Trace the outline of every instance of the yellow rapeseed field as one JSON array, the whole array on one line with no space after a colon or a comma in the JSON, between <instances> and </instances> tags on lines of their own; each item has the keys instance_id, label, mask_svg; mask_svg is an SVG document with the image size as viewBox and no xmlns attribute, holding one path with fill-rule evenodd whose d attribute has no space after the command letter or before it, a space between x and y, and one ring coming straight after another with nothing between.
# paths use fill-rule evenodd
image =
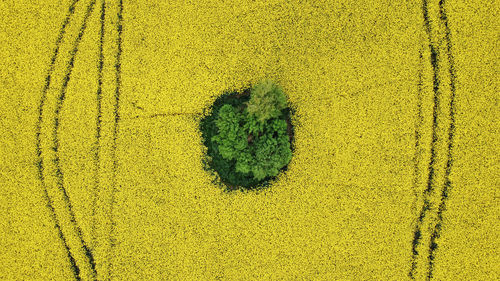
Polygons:
<instances>
[{"instance_id":1,"label":"yellow rapeseed field","mask_svg":"<svg viewBox=\"0 0 500 281\"><path fill-rule=\"evenodd\" d=\"M368 0L357 1L213 0L183 1L100 0L34 1L26 0L0 0L0 280L496 280L500 279L500 199L499 6L498 1L434 0L410 1ZM292 120L295 130L294 155L286 171L264 190L225 192L202 166L205 151L198 126L203 114L224 91L241 90L269 77L281 85L295 111Z\"/></svg>"}]
</instances>

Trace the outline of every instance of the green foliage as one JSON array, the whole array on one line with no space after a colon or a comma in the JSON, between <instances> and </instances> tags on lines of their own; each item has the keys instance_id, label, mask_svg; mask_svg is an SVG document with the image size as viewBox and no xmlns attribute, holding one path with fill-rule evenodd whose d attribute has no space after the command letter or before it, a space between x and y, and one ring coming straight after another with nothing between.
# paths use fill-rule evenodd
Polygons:
<instances>
[{"instance_id":1,"label":"green foliage","mask_svg":"<svg viewBox=\"0 0 500 281\"><path fill-rule=\"evenodd\" d=\"M242 151L246 149L248 145L247 140L247 135L243 129L239 124L242 119L242 114L237 112L231 105L227 104L220 108L218 117L215 121L219 133L211 138L215 142L220 146L218 148L221 155L228 160L234 160Z\"/></svg>"},{"instance_id":2,"label":"green foliage","mask_svg":"<svg viewBox=\"0 0 500 281\"><path fill-rule=\"evenodd\" d=\"M253 136L255 136L262 132L263 132L265 124L265 123L259 121L256 117L256 116L248 114L243 115L244 120L243 129L249 134Z\"/></svg>"},{"instance_id":3,"label":"green foliage","mask_svg":"<svg viewBox=\"0 0 500 281\"><path fill-rule=\"evenodd\" d=\"M247 110L249 114L254 116L262 123L271 118L276 118L280 116L283 109L285 109L287 105L286 97L281 87L274 83L270 80L266 79L259 83L254 86L251 90L251 97L247 104Z\"/></svg>"},{"instance_id":4,"label":"green foliage","mask_svg":"<svg viewBox=\"0 0 500 281\"><path fill-rule=\"evenodd\" d=\"M284 120L274 119L268 123L263 134L257 137L252 146L238 157L236 166L236 170L243 173L251 172L256 180L261 180L269 176L276 176L281 168L288 164L291 159L292 155L290 147L289 138L287 134L287 125Z\"/></svg>"},{"instance_id":5,"label":"green foliage","mask_svg":"<svg viewBox=\"0 0 500 281\"><path fill-rule=\"evenodd\" d=\"M253 114L244 107L245 103L238 105L234 103L220 104L216 113L211 122L215 124L214 131L210 137L212 145L211 153L213 162L224 171L226 178L242 176L247 178L252 178L254 182L259 182L267 178L276 176L282 168L288 164L292 156L286 122L281 113L282 108L286 103L286 96L284 102L277 99L275 93L273 98L269 96L259 97L253 101L266 100L260 105L269 107L278 105L279 111L276 107L272 110L266 109L266 115ZM277 86L265 83L253 89L271 89L271 92L276 93ZM251 92L249 105L252 105L253 94L264 92L260 90ZM254 106L258 103L253 102ZM256 111L261 113L264 111Z\"/></svg>"},{"instance_id":6,"label":"green foliage","mask_svg":"<svg viewBox=\"0 0 500 281\"><path fill-rule=\"evenodd\" d=\"M231 105L235 108L241 107L245 102L249 100L249 96L246 95L236 98L237 92L227 92L217 98L214 102L210 109L210 113L207 113L205 117L200 120L200 130L202 134L202 140L207 149L207 157L203 160L204 168L211 172L216 172L221 181L227 185L228 190L233 188L235 186L246 188L257 188L267 183L265 182L260 182L254 179L250 173L245 174L236 172L236 160L227 160L223 158L219 151L219 146L216 141L212 141L212 137L218 134L218 129L215 121L218 119L218 115L221 107L227 104Z\"/></svg>"}]
</instances>

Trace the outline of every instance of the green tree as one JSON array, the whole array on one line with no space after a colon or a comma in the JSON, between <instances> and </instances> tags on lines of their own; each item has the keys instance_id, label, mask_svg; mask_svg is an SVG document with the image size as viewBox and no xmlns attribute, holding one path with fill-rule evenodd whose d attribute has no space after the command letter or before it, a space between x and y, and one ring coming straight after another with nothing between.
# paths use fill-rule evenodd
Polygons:
<instances>
[{"instance_id":1,"label":"green tree","mask_svg":"<svg viewBox=\"0 0 500 281\"><path fill-rule=\"evenodd\" d=\"M235 159L237 155L247 148L248 145L247 140L247 135L244 130L240 126L240 120L242 120L242 114L238 112L230 105L226 104L221 107L219 111L218 117L215 121L219 133L212 137L212 141L218 143L218 148L220 153L225 159L230 160Z\"/></svg>"},{"instance_id":2,"label":"green tree","mask_svg":"<svg viewBox=\"0 0 500 281\"><path fill-rule=\"evenodd\" d=\"M229 161L235 161L235 171L244 174L251 174L253 178L259 181L269 176L276 176L281 168L288 164L292 156L287 130L287 124L285 120L281 119L267 119L267 121L260 122L255 115L251 115L246 111L240 111L227 103L220 108L215 122L218 132L212 137L212 141L218 145L218 151L223 158Z\"/></svg>"},{"instance_id":3,"label":"green tree","mask_svg":"<svg viewBox=\"0 0 500 281\"><path fill-rule=\"evenodd\" d=\"M256 84L251 90L250 99L247 103L247 110L250 115L253 115L262 123L269 119L279 117L283 109L285 109L287 105L286 97L281 87L270 80L266 79Z\"/></svg>"},{"instance_id":4,"label":"green tree","mask_svg":"<svg viewBox=\"0 0 500 281\"><path fill-rule=\"evenodd\" d=\"M286 121L279 119L274 119L268 123L263 134L256 138L254 145L250 148L248 153L242 154L240 159L237 160L240 165L240 170L245 171L250 170L256 180L261 180L269 176L276 176L281 168L288 164L292 156L287 129Z\"/></svg>"}]
</instances>

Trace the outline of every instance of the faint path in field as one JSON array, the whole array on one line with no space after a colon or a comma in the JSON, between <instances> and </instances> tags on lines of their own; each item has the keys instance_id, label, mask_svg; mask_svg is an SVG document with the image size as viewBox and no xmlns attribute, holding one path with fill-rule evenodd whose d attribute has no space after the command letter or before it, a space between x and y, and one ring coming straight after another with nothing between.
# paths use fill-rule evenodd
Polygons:
<instances>
[{"instance_id":1,"label":"faint path in field","mask_svg":"<svg viewBox=\"0 0 500 281\"><path fill-rule=\"evenodd\" d=\"M95 231L96 225L96 212L97 196L100 183L99 181L100 169L100 156L101 134L102 112L102 96L103 74L103 63L104 59L103 50L104 39L105 25L105 0L102 0L101 4L100 17L99 49L98 52L98 86L96 94L97 106L96 129L94 148L94 185L92 197L92 211L91 215L92 221L91 226L92 230L91 236L95 246L97 240Z\"/></svg>"},{"instance_id":2,"label":"faint path in field","mask_svg":"<svg viewBox=\"0 0 500 281\"><path fill-rule=\"evenodd\" d=\"M439 59L437 50L432 41L432 31L430 23L430 18L428 12L428 1L424 0L422 6L424 23L424 27L428 36L429 46L431 55L430 59L433 70L433 90L434 94L433 99L432 137L430 152L431 153L428 168L429 170L426 188L423 193L424 202L419 215L415 228L412 245L412 261L410 270L408 275L411 279L415 279L414 275L416 270L418 253L417 247L419 246L420 242L423 220L430 209L430 196L433 190L434 185L435 173L436 149L438 138L437 134L438 124L438 114L440 98L441 93L439 87L439 77L438 79L439 68L438 61Z\"/></svg>"},{"instance_id":3,"label":"faint path in field","mask_svg":"<svg viewBox=\"0 0 500 281\"><path fill-rule=\"evenodd\" d=\"M74 0L71 4L65 19L59 31L55 46L54 52L50 61L49 67L38 108L38 118L36 124L36 147L38 175L41 185L44 199L49 210L50 215L55 225L55 227L66 251L70 263L71 271L73 272L75 279L80 280L79 273L79 268L76 264L76 262L70 250L65 237L61 229L59 221L56 215L52 200L49 196L43 173L44 167L44 163L41 154L41 139L40 139L43 110L47 97L47 93L50 86L51 79L55 66L55 62L58 56L61 43L67 27L73 14L74 14L75 6L79 0Z\"/></svg>"},{"instance_id":4,"label":"faint path in field","mask_svg":"<svg viewBox=\"0 0 500 281\"><path fill-rule=\"evenodd\" d=\"M419 62L420 68L418 73L417 88L417 118L415 126L415 147L414 145L415 152L413 160L414 164L414 175L413 182L414 202L411 208L416 208L419 196L418 192L418 188L420 184L420 166L422 154L423 149L421 145L421 133L423 125L422 103L423 97L423 92L422 88L423 84L423 66L424 62L423 55L423 51L421 48L419 51ZM422 212L418 219L416 232L414 234L414 239L412 245L412 261L411 270L409 274L412 279L413 277L414 271L416 268L416 258L418 254L417 248L420 237L420 229L423 219Z\"/></svg>"},{"instance_id":5,"label":"faint path in field","mask_svg":"<svg viewBox=\"0 0 500 281\"><path fill-rule=\"evenodd\" d=\"M171 116L199 116L203 115L203 113L187 112L171 112L169 113L156 113L148 115L139 115L132 117L124 119L122 120L128 120L146 118L166 117Z\"/></svg>"},{"instance_id":6,"label":"faint path in field","mask_svg":"<svg viewBox=\"0 0 500 281\"><path fill-rule=\"evenodd\" d=\"M59 130L59 114L62 108L65 97L67 86L70 78L79 44L84 34L87 25L87 21L93 10L95 0L93 0L87 7L83 22L70 54L70 58L63 81L63 84L57 100L55 112L53 133L52 135L53 145L52 149L55 153L55 157L53 161L56 167L57 187L62 196L70 217L70 222L78 235L79 243L85 254L92 270L92 275L96 277L94 258L83 238L81 229L77 224L70 200L66 190L63 184L63 174L61 169L59 153L59 141L58 136ZM60 223L57 217L53 202L48 193L44 175L43 176L44 165L41 146L41 130L43 110L47 97L47 93L50 86L51 77L55 67L55 62L58 56L60 46L67 27L73 14L78 0L74 0L70 6L69 11L63 23L56 41L56 47L50 63L49 68L38 109L38 119L36 125L36 149L37 157L38 177L41 183L43 191L43 195L46 201L56 228L66 250L70 263L72 271L76 280L81 280L80 271L80 267L77 265L68 245L66 238L61 230Z\"/></svg>"},{"instance_id":7,"label":"faint path in field","mask_svg":"<svg viewBox=\"0 0 500 281\"><path fill-rule=\"evenodd\" d=\"M417 191L420 184L420 179L419 181L420 173L420 165L423 147L422 149L421 144L421 134L423 123L422 104L423 96L423 92L422 88L423 84L423 53L422 49L419 49L419 64L420 68L418 72L417 89L417 117L415 125L415 147L414 145L415 152L413 160L414 164L414 174L413 185L414 199L415 201L412 208L416 208L417 200L419 196Z\"/></svg>"},{"instance_id":8,"label":"faint path in field","mask_svg":"<svg viewBox=\"0 0 500 281\"><path fill-rule=\"evenodd\" d=\"M447 163L446 161L445 177L443 189L441 195L441 199L437 214L437 222L434 226L431 236L429 248L429 270L427 278L429 281L432 277L434 267L435 251L438 247L437 240L439 238L442 229L443 215L446 209L446 201L449 193L452 187L452 184L450 178L451 170L453 163L453 157L452 153L454 141L455 125L455 111L456 113L455 102L456 88L455 84L456 76L453 53L451 49L452 45L450 35L451 32L449 27L447 14L446 13L444 0L440 0L439 3L439 9L440 19L443 23L445 27L445 40L449 65L450 83L450 95L449 110L450 124L448 130Z\"/></svg>"},{"instance_id":9,"label":"faint path in field","mask_svg":"<svg viewBox=\"0 0 500 281\"><path fill-rule=\"evenodd\" d=\"M109 255L110 259L109 264L110 265L108 278L110 278L112 274L112 259L115 246L115 234L116 224L114 220L113 214L115 195L117 188L117 176L118 162L116 154L118 131L119 133L119 125L120 117L119 113L120 105L121 83L121 64L122 42L122 38L123 6L123 0L118 0L118 14L117 29L118 33L117 44L117 51L115 65L115 80L116 86L114 96L115 101L113 110L114 118L113 132L112 153L113 164L112 169L113 176L112 182L109 219L111 226L109 238L110 246L111 246Z\"/></svg>"}]
</instances>

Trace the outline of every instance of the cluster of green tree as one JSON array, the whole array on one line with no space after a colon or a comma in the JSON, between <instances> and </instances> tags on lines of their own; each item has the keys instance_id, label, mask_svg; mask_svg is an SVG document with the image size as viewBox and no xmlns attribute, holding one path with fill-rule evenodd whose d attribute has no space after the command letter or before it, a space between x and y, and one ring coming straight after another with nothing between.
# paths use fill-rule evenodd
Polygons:
<instances>
[{"instance_id":1,"label":"cluster of green tree","mask_svg":"<svg viewBox=\"0 0 500 281\"><path fill-rule=\"evenodd\" d=\"M251 88L249 98L224 97L225 101L219 101L214 104L213 114L202 123L202 130L213 168L217 171L222 180L230 184L248 187L263 181L264 179L276 176L282 168L290 162L292 155L286 120L288 114L286 97L281 87L269 80L264 80Z\"/></svg>"}]
</instances>

